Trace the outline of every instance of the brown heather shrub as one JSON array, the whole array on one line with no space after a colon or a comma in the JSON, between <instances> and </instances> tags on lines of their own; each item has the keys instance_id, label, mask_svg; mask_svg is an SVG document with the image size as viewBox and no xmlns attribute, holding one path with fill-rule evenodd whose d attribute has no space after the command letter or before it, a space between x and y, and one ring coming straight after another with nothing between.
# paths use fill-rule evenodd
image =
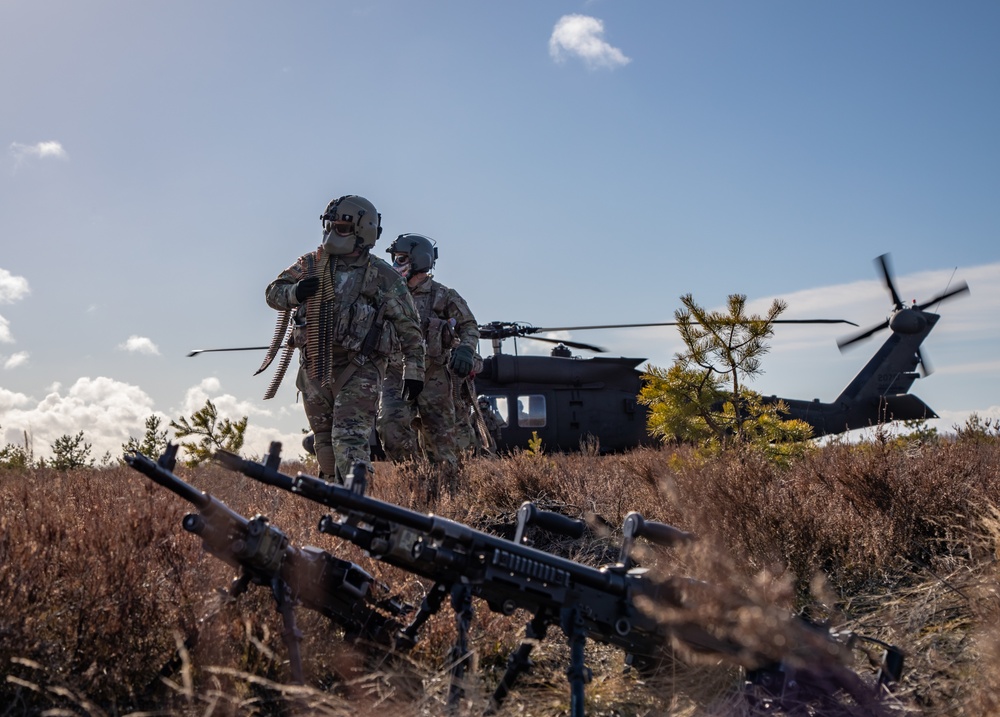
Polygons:
<instances>
[{"instance_id":1,"label":"brown heather shrub","mask_svg":"<svg viewBox=\"0 0 1000 717\"><path fill-rule=\"evenodd\" d=\"M631 510L697 534L691 546L668 549L640 546L635 555L656 582L678 585L689 599L684 608L647 600L643 606L671 625L695 625L744 646L737 662L776 657L837 680L844 655L829 654L825 637L792 616L798 614L899 645L907 652L907 672L888 706L921 715L997 715L1000 683L1000 526L1000 440L943 441L917 445L878 439L858 445L834 443L779 468L752 451L706 459L687 449L641 449L617 456L518 454L502 460L468 460L454 476L441 476L427 465L378 463L369 494L423 512L429 511L502 535L512 535L517 509L526 500L589 522L585 539L575 541L534 531L528 533L535 546L596 566L616 560L624 518ZM427 622L415 649L407 656L364 655L346 646L329 620L301 608L297 612L308 686L289 686L287 656L270 591L255 585L232 605L220 597L234 571L202 550L199 539L181 530L180 518L193 507L127 467L60 473L49 469L0 472L0 715L289 715L436 715L444 712L450 677L446 657L455 639L454 615L447 605ZM652 677L623 671L623 654L614 648L588 643L587 662L596 675L586 690L588 715L747 715L736 664L710 659L675 661ZM417 606L431 585L399 569L368 559L357 547L315 530L324 507L212 465L175 472L247 517L262 512L297 545L314 544L365 569L402 599ZM522 636L528 615L496 615L478 600L469 640L474 657L461 713L481 713ZM537 667L517 685L498 715L566 715L569 706L568 645L557 626L531 655ZM881 714L885 707L850 703L836 714ZM316 472L313 464L285 463L284 472Z\"/></svg>"}]
</instances>

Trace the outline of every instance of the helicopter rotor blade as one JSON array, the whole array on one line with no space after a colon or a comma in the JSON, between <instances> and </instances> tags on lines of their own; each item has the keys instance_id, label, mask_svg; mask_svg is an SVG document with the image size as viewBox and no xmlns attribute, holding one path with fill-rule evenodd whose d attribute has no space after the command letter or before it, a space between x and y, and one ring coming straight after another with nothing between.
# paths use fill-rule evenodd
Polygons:
<instances>
[{"instance_id":1,"label":"helicopter rotor blade","mask_svg":"<svg viewBox=\"0 0 1000 717\"><path fill-rule=\"evenodd\" d=\"M852 344L867 338L879 331L889 326L889 321L887 318L885 321L861 332L838 340L838 347L841 350Z\"/></svg>"},{"instance_id":2,"label":"helicopter rotor blade","mask_svg":"<svg viewBox=\"0 0 1000 717\"><path fill-rule=\"evenodd\" d=\"M922 376L925 378L933 372L933 367L927 359L922 349L918 348L917 351L918 364L922 369Z\"/></svg>"},{"instance_id":3,"label":"helicopter rotor blade","mask_svg":"<svg viewBox=\"0 0 1000 717\"><path fill-rule=\"evenodd\" d=\"M557 344L562 344L568 347L592 351L599 353L603 353L607 351L604 348L589 344L571 341L563 339L554 339L545 337L533 336L524 336L520 338L523 338Z\"/></svg>"},{"instance_id":4,"label":"helicopter rotor blade","mask_svg":"<svg viewBox=\"0 0 1000 717\"><path fill-rule=\"evenodd\" d=\"M884 283L891 295L893 301L893 305L896 310L903 308L903 304L893 282L892 273L890 266L890 255L887 253L877 257L875 261L876 266L880 268Z\"/></svg>"},{"instance_id":5,"label":"helicopter rotor blade","mask_svg":"<svg viewBox=\"0 0 1000 717\"><path fill-rule=\"evenodd\" d=\"M187 357L192 357L202 353L211 352L245 351L258 350L267 350L269 346L259 346L255 347L222 348L210 349L200 349L194 350L187 354Z\"/></svg>"},{"instance_id":6,"label":"helicopter rotor blade","mask_svg":"<svg viewBox=\"0 0 1000 717\"><path fill-rule=\"evenodd\" d=\"M593 330L627 328L640 328L681 325L679 321L664 322L604 325L532 328L531 332L540 332L586 330ZM856 322L840 319L777 319L770 322L776 324L831 324L842 323L857 326ZM692 320L692 324L699 323Z\"/></svg>"},{"instance_id":7,"label":"helicopter rotor blade","mask_svg":"<svg viewBox=\"0 0 1000 717\"><path fill-rule=\"evenodd\" d=\"M968 284L964 281L963 281L953 289L945 291L933 297L927 301L914 307L919 310L921 310L928 306L932 306L944 300L956 295L970 292Z\"/></svg>"}]
</instances>

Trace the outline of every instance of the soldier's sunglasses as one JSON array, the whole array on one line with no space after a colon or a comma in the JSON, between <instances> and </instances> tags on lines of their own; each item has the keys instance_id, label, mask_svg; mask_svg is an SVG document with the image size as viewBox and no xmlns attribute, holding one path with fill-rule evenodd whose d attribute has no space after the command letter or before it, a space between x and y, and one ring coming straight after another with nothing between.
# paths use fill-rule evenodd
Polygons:
<instances>
[{"instance_id":1,"label":"soldier's sunglasses","mask_svg":"<svg viewBox=\"0 0 1000 717\"><path fill-rule=\"evenodd\" d=\"M325 233L335 233L342 236L347 236L353 233L354 229L354 225L353 222L343 221L337 221L325 219L323 222L323 229Z\"/></svg>"}]
</instances>

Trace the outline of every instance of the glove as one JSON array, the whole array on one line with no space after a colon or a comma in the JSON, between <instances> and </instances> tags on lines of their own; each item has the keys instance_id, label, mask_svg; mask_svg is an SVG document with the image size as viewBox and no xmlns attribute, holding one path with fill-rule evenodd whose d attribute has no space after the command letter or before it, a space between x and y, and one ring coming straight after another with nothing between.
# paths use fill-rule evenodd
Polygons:
<instances>
[{"instance_id":1,"label":"glove","mask_svg":"<svg viewBox=\"0 0 1000 717\"><path fill-rule=\"evenodd\" d=\"M415 404L416 404L418 395L423 391L424 381L417 379L410 379L408 378L403 380L403 385L401 393L401 398Z\"/></svg>"},{"instance_id":2,"label":"glove","mask_svg":"<svg viewBox=\"0 0 1000 717\"><path fill-rule=\"evenodd\" d=\"M296 299L300 304L304 302L318 291L319 287L319 277L312 276L300 280L296 283L294 291Z\"/></svg>"},{"instance_id":3,"label":"glove","mask_svg":"<svg viewBox=\"0 0 1000 717\"><path fill-rule=\"evenodd\" d=\"M472 371L474 364L473 358L474 353L471 347L465 345L461 345L453 349L449 366L456 375L464 378Z\"/></svg>"}]
</instances>

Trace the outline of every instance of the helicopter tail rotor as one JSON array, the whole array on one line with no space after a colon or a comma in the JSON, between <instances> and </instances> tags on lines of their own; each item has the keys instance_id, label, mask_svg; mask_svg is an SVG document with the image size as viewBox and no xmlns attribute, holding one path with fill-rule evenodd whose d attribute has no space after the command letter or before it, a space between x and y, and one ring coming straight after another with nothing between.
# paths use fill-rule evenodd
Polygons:
<instances>
[{"instance_id":1,"label":"helicopter tail rotor","mask_svg":"<svg viewBox=\"0 0 1000 717\"><path fill-rule=\"evenodd\" d=\"M860 332L839 339L837 343L841 350L886 328L898 333L915 333L927 323L922 312L927 307L933 306L947 299L970 291L966 282L962 281L953 288L940 293L920 304L914 303L909 307L904 305L896 289L891 267L889 254L882 254L875 260L876 266L880 271L885 285L891 296L893 303L892 312L886 320ZM926 377L932 370L922 353L918 349L918 359Z\"/></svg>"}]
</instances>

